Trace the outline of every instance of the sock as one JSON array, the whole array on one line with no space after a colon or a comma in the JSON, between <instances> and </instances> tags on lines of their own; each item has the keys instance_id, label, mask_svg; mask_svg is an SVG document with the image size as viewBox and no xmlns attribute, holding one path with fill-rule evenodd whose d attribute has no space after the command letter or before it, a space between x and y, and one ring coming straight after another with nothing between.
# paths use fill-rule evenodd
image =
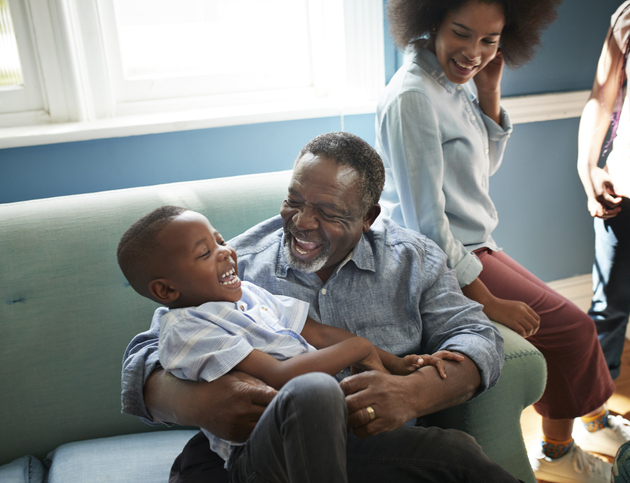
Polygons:
<instances>
[{"instance_id":1,"label":"sock","mask_svg":"<svg viewBox=\"0 0 630 483\"><path fill-rule=\"evenodd\" d=\"M602 408L601 412L595 416L587 417L582 417L581 419L584 425L588 432L594 432L609 426L608 421L608 410Z\"/></svg>"},{"instance_id":2,"label":"sock","mask_svg":"<svg viewBox=\"0 0 630 483\"><path fill-rule=\"evenodd\" d=\"M570 450L574 443L573 437L565 441L559 441L553 440L548 438L543 435L542 448L544 455L550 458L555 459L559 458L563 456Z\"/></svg>"}]
</instances>

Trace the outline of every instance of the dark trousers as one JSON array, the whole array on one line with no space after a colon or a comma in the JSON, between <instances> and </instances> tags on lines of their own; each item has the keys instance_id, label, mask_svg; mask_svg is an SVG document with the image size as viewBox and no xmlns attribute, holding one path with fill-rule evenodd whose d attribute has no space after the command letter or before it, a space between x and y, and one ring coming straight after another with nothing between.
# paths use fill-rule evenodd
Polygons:
<instances>
[{"instance_id":1,"label":"dark trousers","mask_svg":"<svg viewBox=\"0 0 630 483\"><path fill-rule=\"evenodd\" d=\"M600 343L610 372L613 379L617 378L619 374L627 324L630 313L630 199L624 197L621 204L622 209L618 215L608 220L596 218L594 222L595 234L595 260L593 268L593 286L594 294L589 314L595 323Z\"/></svg>"},{"instance_id":2,"label":"dark trousers","mask_svg":"<svg viewBox=\"0 0 630 483\"><path fill-rule=\"evenodd\" d=\"M367 438L359 438L349 433L348 473L349 481L367 483L417 483L474 482L483 483L514 482L519 481L485 456L472 437L454 430L444 431L438 428L416 428L404 426L398 430ZM178 457L172 467L169 483L229 483L229 477L221 458L210 450L207 438L200 432L192 438ZM414 430L420 430L426 437L426 441L418 446ZM375 445L384 450L380 458L375 458L373 454ZM409 465L409 457L420 455L417 465ZM394 448L403 448L395 455ZM400 442L408 443L401 447Z\"/></svg>"}]
</instances>

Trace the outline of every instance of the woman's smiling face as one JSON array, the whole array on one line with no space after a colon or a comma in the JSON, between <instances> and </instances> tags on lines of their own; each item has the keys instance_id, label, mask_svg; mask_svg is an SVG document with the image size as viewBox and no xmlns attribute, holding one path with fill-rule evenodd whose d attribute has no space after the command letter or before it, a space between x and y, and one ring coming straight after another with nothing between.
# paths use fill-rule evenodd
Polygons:
<instances>
[{"instance_id":1,"label":"woman's smiling face","mask_svg":"<svg viewBox=\"0 0 630 483\"><path fill-rule=\"evenodd\" d=\"M448 11L436 34L435 41L435 52L439 62L447 78L453 83L462 84L470 80L494 58L498 50L501 33L505 24L505 17L503 7L497 3L487 3L477 0L470 0L457 9Z\"/></svg>"}]
</instances>

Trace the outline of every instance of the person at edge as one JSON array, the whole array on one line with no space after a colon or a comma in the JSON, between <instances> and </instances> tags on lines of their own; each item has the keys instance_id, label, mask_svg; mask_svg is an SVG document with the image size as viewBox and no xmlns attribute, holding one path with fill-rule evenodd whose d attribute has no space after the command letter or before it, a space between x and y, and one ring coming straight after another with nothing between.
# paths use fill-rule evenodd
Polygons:
<instances>
[{"instance_id":1,"label":"person at edge","mask_svg":"<svg viewBox=\"0 0 630 483\"><path fill-rule=\"evenodd\" d=\"M581 116L578 141L578 172L587 196L588 209L594 220L595 242L595 262L593 266L593 296L589 314L595 323L603 352L613 380L619 376L622 355L630 308L630 203L630 118L627 91L627 80L629 67L627 60L630 47L630 2L625 1L612 16L611 22L600 57L591 93ZM606 158L605 165L600 168L599 163L602 150ZM605 145L606 135L612 125L613 133Z\"/></svg>"},{"instance_id":2,"label":"person at edge","mask_svg":"<svg viewBox=\"0 0 630 483\"><path fill-rule=\"evenodd\" d=\"M238 268L241 279L255 283L274 294L294 297L310 303L309 316L318 322L347 330L397 355L448 350L465 356L461 362L445 361L448 378L442 379L433 368L422 368L404 377L371 370L342 378L340 386L346 396L349 425L352 431L347 444L348 481L444 482L467 481L485 482L516 481L511 475L485 456L472 437L462 432L414 425L412 420L478 396L497 382L503 362L503 339L478 304L464 297L442 251L431 241L386 219L377 221L380 212L379 199L385 178L382 160L370 145L349 133L329 133L314 138L299 152L280 215L269 219L229 241L238 254ZM259 380L234 371L210 383L181 381L159 367L157 354L159 322L155 317L149 330L133 338L124 355L122 381L123 412L143 417L146 422L172 422L205 428L218 437L238 442L246 440L277 392ZM173 465L170 482L228 481L222 460L208 449L208 440L201 432L190 441Z\"/></svg>"},{"instance_id":3,"label":"person at edge","mask_svg":"<svg viewBox=\"0 0 630 483\"><path fill-rule=\"evenodd\" d=\"M397 46L408 49L412 58L394 75L377 104L376 147L386 166L386 183L381 200L384 212L402 225L420 232L435 241L447 254L449 267L455 270L464 294L482 304L487 315L525 337L544 354L548 367L548 381L543 397L533 406L542 417L543 440L540 448L529 455L536 477L545 481L606 482L610 480L611 465L582 450L587 449L614 456L620 445L630 438L627 420L609 415L603 405L615 390L603 357L593 322L579 308L552 290L499 249L491 235L498 222L497 212L489 194L489 178L500 166L506 143L512 129L508 114L500 106L500 85L504 63L515 66L530 60L543 28L554 19L558 1L538 0L527 2L512 0L389 0L388 8L391 31ZM576 417L582 417L583 423L573 425Z\"/></svg>"}]
</instances>

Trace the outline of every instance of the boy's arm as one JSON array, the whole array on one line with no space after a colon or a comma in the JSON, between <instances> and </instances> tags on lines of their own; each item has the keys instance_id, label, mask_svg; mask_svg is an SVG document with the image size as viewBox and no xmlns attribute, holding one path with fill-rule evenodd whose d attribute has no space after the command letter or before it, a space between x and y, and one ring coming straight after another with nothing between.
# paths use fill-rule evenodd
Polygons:
<instances>
[{"instance_id":1,"label":"boy's arm","mask_svg":"<svg viewBox=\"0 0 630 483\"><path fill-rule=\"evenodd\" d=\"M390 373L398 375L406 375L416 370L423 365L432 365L437 368L442 378L446 378L443 359L447 359L455 361L459 361L463 360L463 356L454 354L448 351L440 351L432 355L419 356L413 355L409 355L402 358L376 347L376 350L383 365ZM309 343L318 349L322 349L343 341L357 336L345 330L319 323L310 318L307 318L301 334Z\"/></svg>"},{"instance_id":2,"label":"boy's arm","mask_svg":"<svg viewBox=\"0 0 630 483\"><path fill-rule=\"evenodd\" d=\"M389 357L387 364L383 362L386 368L394 375L407 375L415 371L424 366L434 366L442 379L446 379L446 366L443 360L448 360L456 362L460 362L464 360L464 356L460 354L445 350L440 350L431 355L427 354L421 355L410 354L400 358L385 352Z\"/></svg>"},{"instance_id":3,"label":"boy's arm","mask_svg":"<svg viewBox=\"0 0 630 483\"><path fill-rule=\"evenodd\" d=\"M298 355L284 361L280 361L268 354L258 350L254 350L237 365L234 369L258 378L274 388L279 389L287 382L296 376L312 372L322 372L332 375L336 374L347 367L351 366L369 370L374 369L386 372L381 363L375 347L366 339L351 335L349 337L333 345L311 352Z\"/></svg>"}]
</instances>

